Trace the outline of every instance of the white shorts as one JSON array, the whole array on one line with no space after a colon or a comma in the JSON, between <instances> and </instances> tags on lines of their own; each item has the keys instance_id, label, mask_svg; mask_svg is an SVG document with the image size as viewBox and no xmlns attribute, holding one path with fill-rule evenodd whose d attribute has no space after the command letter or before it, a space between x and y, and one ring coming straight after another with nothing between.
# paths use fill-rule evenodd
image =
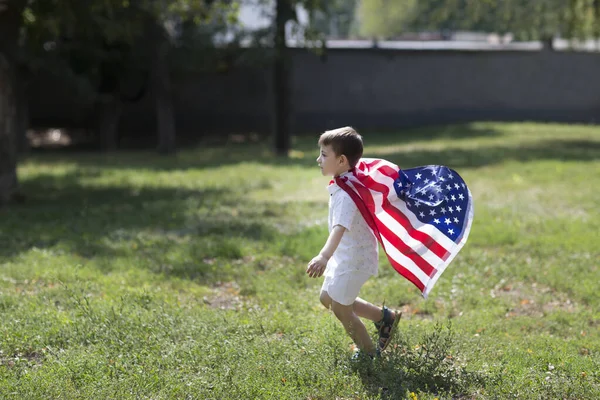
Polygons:
<instances>
[{"instance_id":1,"label":"white shorts","mask_svg":"<svg viewBox=\"0 0 600 400\"><path fill-rule=\"evenodd\" d=\"M358 296L360 289L372 274L367 272L359 271L348 271L340 274L337 274L326 276L321 289L321 292L325 291L331 299L340 304L345 305L351 305Z\"/></svg>"}]
</instances>

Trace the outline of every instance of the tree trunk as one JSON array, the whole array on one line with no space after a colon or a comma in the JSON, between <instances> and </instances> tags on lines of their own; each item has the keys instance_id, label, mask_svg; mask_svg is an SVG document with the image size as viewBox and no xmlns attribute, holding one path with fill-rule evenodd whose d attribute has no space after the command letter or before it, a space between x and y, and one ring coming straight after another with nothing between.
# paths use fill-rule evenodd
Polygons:
<instances>
[{"instance_id":1,"label":"tree trunk","mask_svg":"<svg viewBox=\"0 0 600 400\"><path fill-rule=\"evenodd\" d=\"M17 108L18 102L16 90L17 70L16 66L19 32L22 20L22 11L26 3L26 0L14 0L0 2L0 206L4 205L14 198L18 188L17 171L18 134L18 112Z\"/></svg>"},{"instance_id":2,"label":"tree trunk","mask_svg":"<svg viewBox=\"0 0 600 400\"><path fill-rule=\"evenodd\" d=\"M0 53L0 207L7 204L17 189L17 177L16 173L17 155L17 118L16 101L14 89L14 74L6 58Z\"/></svg>"},{"instance_id":3,"label":"tree trunk","mask_svg":"<svg viewBox=\"0 0 600 400\"><path fill-rule=\"evenodd\" d=\"M104 151L115 151L118 147L118 126L122 112L122 103L116 96L110 95L100 95L96 105L96 116L97 120L96 125L96 131L100 144L100 148Z\"/></svg>"},{"instance_id":4,"label":"tree trunk","mask_svg":"<svg viewBox=\"0 0 600 400\"><path fill-rule=\"evenodd\" d=\"M152 78L152 87L155 99L158 141L158 149L159 153L164 154L174 153L176 150L176 136L174 114L172 102L172 91L169 66L167 57L168 55L170 44L163 28L159 25L155 23L154 30L154 58Z\"/></svg>"},{"instance_id":5,"label":"tree trunk","mask_svg":"<svg viewBox=\"0 0 600 400\"><path fill-rule=\"evenodd\" d=\"M275 57L273 66L274 92L274 110L275 118L274 131L275 150L276 154L282 156L287 156L291 147L290 132L290 97L291 93L290 88L290 58L288 52L286 40L285 25L291 12L290 7L287 0L277 0L276 7Z\"/></svg>"}]
</instances>

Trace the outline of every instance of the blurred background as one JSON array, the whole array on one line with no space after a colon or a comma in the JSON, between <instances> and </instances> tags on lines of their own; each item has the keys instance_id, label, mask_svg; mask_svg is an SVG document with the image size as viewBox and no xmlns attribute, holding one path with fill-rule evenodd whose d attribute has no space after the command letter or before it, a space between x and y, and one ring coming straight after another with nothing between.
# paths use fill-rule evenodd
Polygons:
<instances>
[{"instance_id":1,"label":"blurred background","mask_svg":"<svg viewBox=\"0 0 600 400\"><path fill-rule=\"evenodd\" d=\"M18 154L51 146L106 151L127 148L156 148L162 153L172 153L180 146L189 146L211 138L234 140L272 140L276 153L287 155L291 136L317 132L342 125L352 125L361 130L393 131L407 127L479 120L518 121L595 122L600 116L599 42L600 30L600 1L594 0L446 0L201 0L130 0L74 1L0 0L0 176L0 193L7 192Z\"/></svg>"}]
</instances>

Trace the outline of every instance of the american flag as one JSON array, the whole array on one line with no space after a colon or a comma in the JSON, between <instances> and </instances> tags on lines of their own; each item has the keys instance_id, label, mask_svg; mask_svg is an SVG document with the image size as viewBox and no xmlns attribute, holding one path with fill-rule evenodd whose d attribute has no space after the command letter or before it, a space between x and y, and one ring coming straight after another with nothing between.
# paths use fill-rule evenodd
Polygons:
<instances>
[{"instance_id":1,"label":"american flag","mask_svg":"<svg viewBox=\"0 0 600 400\"><path fill-rule=\"evenodd\" d=\"M473 207L471 193L464 181L455 171L445 166L432 165L400 170L395 164L385 160L362 158L352 173L336 178L336 183L351 196L366 221L376 236L394 269L417 287L426 298L441 275L467 241L473 218Z\"/></svg>"}]
</instances>

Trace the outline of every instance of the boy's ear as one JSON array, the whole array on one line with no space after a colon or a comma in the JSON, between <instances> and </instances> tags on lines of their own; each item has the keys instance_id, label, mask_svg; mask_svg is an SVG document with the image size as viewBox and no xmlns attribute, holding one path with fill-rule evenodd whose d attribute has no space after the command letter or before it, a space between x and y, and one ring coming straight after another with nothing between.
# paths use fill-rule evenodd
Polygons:
<instances>
[{"instance_id":1,"label":"boy's ear","mask_svg":"<svg viewBox=\"0 0 600 400\"><path fill-rule=\"evenodd\" d=\"M342 164L348 161L347 157L346 156L342 154L340 157L340 164Z\"/></svg>"}]
</instances>

